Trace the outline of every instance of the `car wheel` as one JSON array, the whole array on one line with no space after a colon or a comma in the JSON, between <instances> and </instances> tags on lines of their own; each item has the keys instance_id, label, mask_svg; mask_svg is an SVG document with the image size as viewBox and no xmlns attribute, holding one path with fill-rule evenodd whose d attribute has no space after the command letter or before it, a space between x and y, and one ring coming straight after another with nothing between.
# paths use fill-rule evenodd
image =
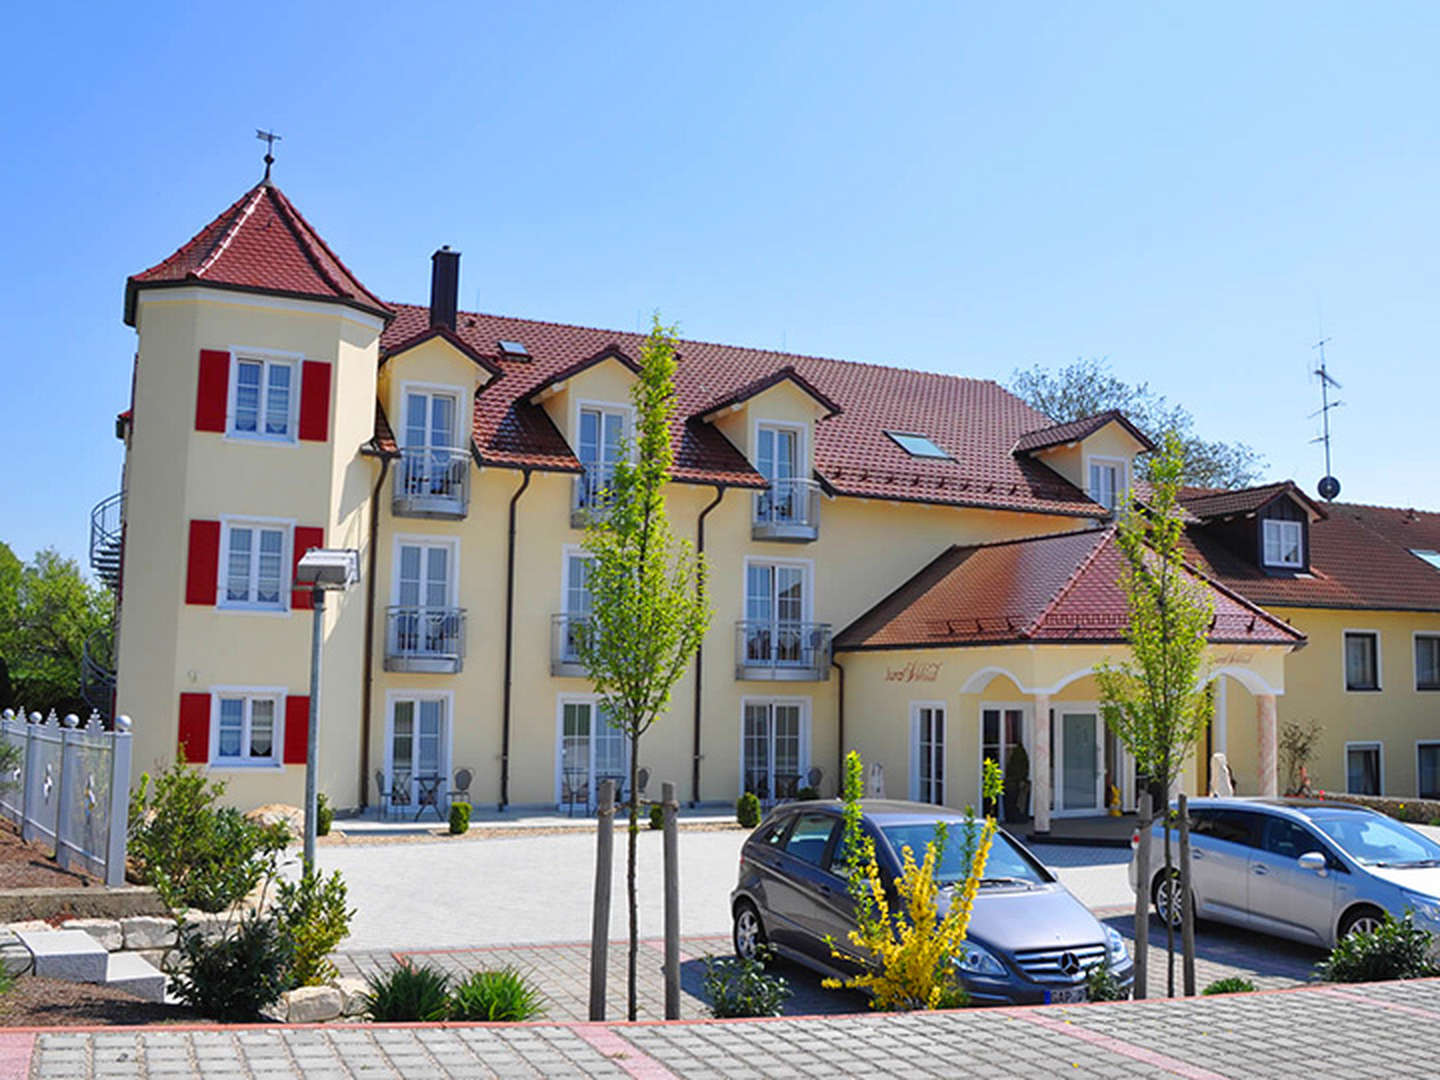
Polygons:
<instances>
[{"instance_id":1,"label":"car wheel","mask_svg":"<svg viewBox=\"0 0 1440 1080\"><path fill-rule=\"evenodd\" d=\"M1179 874L1173 871L1167 879L1163 871L1155 878L1152 890L1152 898L1156 912L1163 921L1168 921L1170 925L1177 928L1181 926L1183 918L1182 889Z\"/></svg>"},{"instance_id":2,"label":"car wheel","mask_svg":"<svg viewBox=\"0 0 1440 1080\"><path fill-rule=\"evenodd\" d=\"M767 951L767 938L759 914L754 905L747 901L742 901L735 909L733 928L733 941L736 955L743 960L758 960L763 962Z\"/></svg>"},{"instance_id":3,"label":"car wheel","mask_svg":"<svg viewBox=\"0 0 1440 1080\"><path fill-rule=\"evenodd\" d=\"M1385 914L1378 909L1369 907L1362 907L1347 913L1340 924L1338 938L1342 939L1356 932L1369 933L1378 929L1385 921Z\"/></svg>"}]
</instances>

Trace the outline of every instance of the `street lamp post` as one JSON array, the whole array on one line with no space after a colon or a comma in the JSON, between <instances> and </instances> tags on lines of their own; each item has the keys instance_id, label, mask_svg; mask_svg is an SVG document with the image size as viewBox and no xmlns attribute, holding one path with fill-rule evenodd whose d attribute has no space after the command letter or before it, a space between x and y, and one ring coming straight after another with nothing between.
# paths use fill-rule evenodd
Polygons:
<instances>
[{"instance_id":1,"label":"street lamp post","mask_svg":"<svg viewBox=\"0 0 1440 1080\"><path fill-rule=\"evenodd\" d=\"M313 604L309 707L305 787L304 830L304 863L306 870L313 869L316 843L318 735L325 593L331 591L342 592L358 582L359 572L358 550L311 548L299 561L296 571L296 585L310 585Z\"/></svg>"}]
</instances>

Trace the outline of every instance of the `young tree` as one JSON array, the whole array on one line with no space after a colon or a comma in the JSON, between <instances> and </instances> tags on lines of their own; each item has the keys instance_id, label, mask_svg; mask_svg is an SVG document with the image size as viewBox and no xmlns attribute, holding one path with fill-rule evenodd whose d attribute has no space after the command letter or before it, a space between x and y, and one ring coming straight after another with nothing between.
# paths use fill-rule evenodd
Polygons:
<instances>
[{"instance_id":1,"label":"young tree","mask_svg":"<svg viewBox=\"0 0 1440 1080\"><path fill-rule=\"evenodd\" d=\"M1133 386L1113 375L1106 359L1079 359L1057 370L1041 365L1013 372L1009 388L1032 407L1061 423L1113 409L1119 409L1157 444L1165 431L1177 431L1183 447L1185 483L1198 486L1234 488L1254 485L1263 475L1264 459L1247 444L1204 440L1194 433L1192 415L1180 405L1174 405L1144 382ZM1141 468L1147 468L1142 457Z\"/></svg>"},{"instance_id":2,"label":"young tree","mask_svg":"<svg viewBox=\"0 0 1440 1080\"><path fill-rule=\"evenodd\" d=\"M1203 680L1213 608L1204 589L1183 567L1183 524L1176 501L1184 467L1182 442L1174 431L1165 433L1151 467L1152 496L1147 507L1131 506L1120 519L1117 536L1125 561L1120 583L1127 599L1128 619L1123 635L1130 647L1130 657L1118 663L1104 665L1096 671L1104 720L1135 758L1138 769L1152 783L1165 825L1165 882L1173 891L1168 794L1211 716L1211 698ZM1174 993L1173 919L1167 917L1170 996ZM1170 892L1169 909L1174 910L1177 893Z\"/></svg>"},{"instance_id":3,"label":"young tree","mask_svg":"<svg viewBox=\"0 0 1440 1080\"><path fill-rule=\"evenodd\" d=\"M627 890L629 915L628 1019L636 1020L638 921L636 863L639 810L637 789L640 739L669 704L672 688L690 663L709 623L704 564L688 543L671 533L664 497L672 456L669 427L674 408L675 328L661 324L657 315L641 352L639 376L630 394L637 414L634 444L626 447L604 498L604 509L589 521L584 545L591 558L588 580L593 605L587 630L578 636L577 649L610 723L627 735L629 747Z\"/></svg>"}]
</instances>

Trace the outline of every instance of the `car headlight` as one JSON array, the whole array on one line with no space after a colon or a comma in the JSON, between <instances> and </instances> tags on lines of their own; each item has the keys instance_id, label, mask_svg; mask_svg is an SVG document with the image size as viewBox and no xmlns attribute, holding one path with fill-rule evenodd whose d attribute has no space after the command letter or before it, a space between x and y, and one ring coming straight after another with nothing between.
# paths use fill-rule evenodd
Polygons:
<instances>
[{"instance_id":1,"label":"car headlight","mask_svg":"<svg viewBox=\"0 0 1440 1080\"><path fill-rule=\"evenodd\" d=\"M1112 966L1126 963L1130 959L1127 945L1125 940L1121 934L1109 925L1102 924L1108 947L1108 959Z\"/></svg>"},{"instance_id":2,"label":"car headlight","mask_svg":"<svg viewBox=\"0 0 1440 1080\"><path fill-rule=\"evenodd\" d=\"M1440 898L1427 895L1408 892L1404 894L1407 907L1413 910L1417 916L1436 923L1440 923Z\"/></svg>"},{"instance_id":3,"label":"car headlight","mask_svg":"<svg viewBox=\"0 0 1440 1080\"><path fill-rule=\"evenodd\" d=\"M1004 976L1005 970L999 961L988 951L982 947L970 942L964 942L955 962L958 969L966 974L992 976Z\"/></svg>"}]
</instances>

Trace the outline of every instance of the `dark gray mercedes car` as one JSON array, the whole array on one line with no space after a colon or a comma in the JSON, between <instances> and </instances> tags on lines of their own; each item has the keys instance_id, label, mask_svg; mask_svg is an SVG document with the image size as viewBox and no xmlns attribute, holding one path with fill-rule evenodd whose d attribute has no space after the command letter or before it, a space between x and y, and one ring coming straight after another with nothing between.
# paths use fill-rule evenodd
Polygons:
<instances>
[{"instance_id":1,"label":"dark gray mercedes car","mask_svg":"<svg viewBox=\"0 0 1440 1080\"><path fill-rule=\"evenodd\" d=\"M1090 969L1107 961L1115 978L1127 988L1133 981L1133 965L1123 937L1097 920L1034 855L1002 829L997 832L973 911L964 954L956 963L964 986L973 1002L1021 1004L1086 1001ZM772 811L743 845L732 906L736 955L754 959L764 947L827 975L845 976L868 962L847 939L855 917L842 859L843 804L834 800L784 803ZM940 820L948 824L947 844L938 866L942 912L967 870L963 857L965 818L943 807L888 800L862 800L863 826L874 842L882 879L891 883L900 874L904 846L920 859ZM846 956L834 958L826 939L833 939Z\"/></svg>"}]
</instances>

